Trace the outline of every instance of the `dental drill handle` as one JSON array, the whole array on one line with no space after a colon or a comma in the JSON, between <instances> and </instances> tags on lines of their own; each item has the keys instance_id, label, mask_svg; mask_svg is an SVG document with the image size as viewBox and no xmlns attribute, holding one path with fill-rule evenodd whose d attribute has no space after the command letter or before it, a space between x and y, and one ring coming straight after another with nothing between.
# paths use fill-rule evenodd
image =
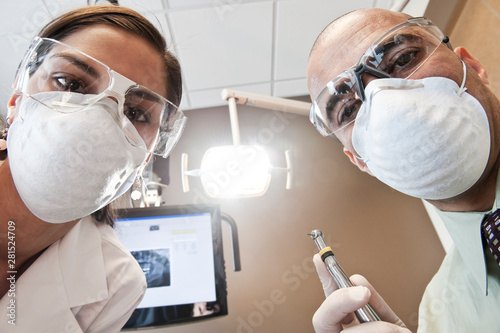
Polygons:
<instances>
[{"instance_id":1,"label":"dental drill handle","mask_svg":"<svg viewBox=\"0 0 500 333\"><path fill-rule=\"evenodd\" d=\"M314 240L320 251L319 254L324 262L330 274L339 288L345 288L354 286L335 258L333 252L329 246L326 246L320 230L313 230L309 235ZM379 321L381 320L369 304L367 304L354 312L360 323L375 321Z\"/></svg>"},{"instance_id":2,"label":"dental drill handle","mask_svg":"<svg viewBox=\"0 0 500 333\"><path fill-rule=\"evenodd\" d=\"M326 247L319 253L325 263L327 269L333 278L338 287L341 288L353 287L354 286L346 274L335 259L330 247ZM381 320L369 304L367 304L354 312L360 323L367 322L376 321Z\"/></svg>"}]
</instances>

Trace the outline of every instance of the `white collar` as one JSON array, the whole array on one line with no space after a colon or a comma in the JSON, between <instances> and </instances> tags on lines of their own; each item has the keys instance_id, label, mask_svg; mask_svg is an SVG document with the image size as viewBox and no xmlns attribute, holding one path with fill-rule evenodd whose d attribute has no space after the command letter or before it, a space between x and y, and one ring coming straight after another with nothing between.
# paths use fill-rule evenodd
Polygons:
<instances>
[{"instance_id":1,"label":"white collar","mask_svg":"<svg viewBox=\"0 0 500 333\"><path fill-rule=\"evenodd\" d=\"M102 252L100 229L108 226L97 226L91 217L86 217L80 221L62 238L48 247L19 278L16 283L15 302L17 306L16 319L16 329L27 332L46 332L53 331L56 322L57 326L65 329L70 328L76 332L81 332L80 327L73 313L71 308L103 300L108 297L108 292ZM4 310L11 300L7 293L0 301L0 307ZM4 320L0 320L0 331L13 328Z\"/></svg>"},{"instance_id":2,"label":"white collar","mask_svg":"<svg viewBox=\"0 0 500 333\"><path fill-rule=\"evenodd\" d=\"M70 308L103 300L108 297L107 283L101 242L101 235L98 228L107 226L97 226L92 217L89 216L84 218L73 227L59 242L58 248L64 251L59 251L59 259L61 271L61 275L64 282Z\"/></svg>"},{"instance_id":3,"label":"white collar","mask_svg":"<svg viewBox=\"0 0 500 333\"><path fill-rule=\"evenodd\" d=\"M497 177L496 190L496 197L494 205L490 211L480 212L446 212L436 209L452 239L455 247L462 258L469 271L479 285L487 294L488 288L487 277L488 273L487 268L487 260L485 257L481 232L481 225L485 215L497 209L497 202L500 198L500 169Z\"/></svg>"}]
</instances>

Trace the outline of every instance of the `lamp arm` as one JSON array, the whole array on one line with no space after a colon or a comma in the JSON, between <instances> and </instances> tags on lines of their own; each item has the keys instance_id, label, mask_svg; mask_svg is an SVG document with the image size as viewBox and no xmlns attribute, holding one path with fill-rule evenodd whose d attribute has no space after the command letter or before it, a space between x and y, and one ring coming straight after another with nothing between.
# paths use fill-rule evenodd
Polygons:
<instances>
[{"instance_id":1,"label":"lamp arm","mask_svg":"<svg viewBox=\"0 0 500 333\"><path fill-rule=\"evenodd\" d=\"M231 125L233 140L233 144L236 146L240 145L240 138L239 125L237 111L236 100L233 96L228 99L230 118Z\"/></svg>"},{"instance_id":2,"label":"lamp arm","mask_svg":"<svg viewBox=\"0 0 500 333\"><path fill-rule=\"evenodd\" d=\"M309 116L311 103L282 98L251 93L227 89L223 89L221 95L223 100L229 100L233 97L238 104L247 105L268 109L280 111L302 115Z\"/></svg>"},{"instance_id":3,"label":"lamp arm","mask_svg":"<svg viewBox=\"0 0 500 333\"><path fill-rule=\"evenodd\" d=\"M183 192L189 192L189 188L188 173L187 175L188 169L188 154L184 153L181 156L181 175Z\"/></svg>"},{"instance_id":4,"label":"lamp arm","mask_svg":"<svg viewBox=\"0 0 500 333\"><path fill-rule=\"evenodd\" d=\"M293 169L291 161L291 151L289 150L285 150L286 167L274 167L274 166L270 168L271 172L273 170L280 171L284 171L287 173L285 189L290 190L292 186L293 178Z\"/></svg>"},{"instance_id":5,"label":"lamp arm","mask_svg":"<svg viewBox=\"0 0 500 333\"><path fill-rule=\"evenodd\" d=\"M291 160L291 152L290 150L286 150L285 153L286 162L287 166L287 176L285 189L290 190L292 186L293 178L293 170Z\"/></svg>"},{"instance_id":6,"label":"lamp arm","mask_svg":"<svg viewBox=\"0 0 500 333\"><path fill-rule=\"evenodd\" d=\"M192 176L199 177L202 175L201 170L197 169L193 170L188 170L188 154L184 153L182 153L181 158L181 176L183 192L189 192L190 189L189 184L188 176Z\"/></svg>"}]
</instances>

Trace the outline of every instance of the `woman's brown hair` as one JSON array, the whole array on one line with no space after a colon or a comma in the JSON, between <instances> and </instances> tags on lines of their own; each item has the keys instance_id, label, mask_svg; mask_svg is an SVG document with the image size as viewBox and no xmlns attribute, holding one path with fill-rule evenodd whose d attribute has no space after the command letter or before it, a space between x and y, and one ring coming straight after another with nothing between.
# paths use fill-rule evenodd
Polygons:
<instances>
[{"instance_id":1,"label":"woman's brown hair","mask_svg":"<svg viewBox=\"0 0 500 333\"><path fill-rule=\"evenodd\" d=\"M165 68L163 70L166 76L167 87L166 98L175 105L179 105L182 94L182 81L180 65L178 61L173 54L168 51L165 39L152 23L134 10L124 7L112 5L95 5L81 8L68 12L60 16L49 23L39 32L38 36L61 40L82 28L96 24L106 24L120 28L126 31L137 35L148 41L159 53L163 55Z\"/></svg>"}]
</instances>

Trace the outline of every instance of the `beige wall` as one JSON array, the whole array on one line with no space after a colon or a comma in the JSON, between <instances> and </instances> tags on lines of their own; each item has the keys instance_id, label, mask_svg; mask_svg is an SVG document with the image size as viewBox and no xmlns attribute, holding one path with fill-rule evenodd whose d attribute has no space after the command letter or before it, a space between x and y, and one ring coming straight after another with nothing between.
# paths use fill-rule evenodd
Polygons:
<instances>
[{"instance_id":1,"label":"beige wall","mask_svg":"<svg viewBox=\"0 0 500 333\"><path fill-rule=\"evenodd\" d=\"M460 10L447 28L451 43L454 47L459 46L464 46L473 56L477 58L486 69L491 86L496 95L500 96L500 13L500 1L496 0L463 0L460 6Z\"/></svg>"},{"instance_id":2,"label":"beige wall","mask_svg":"<svg viewBox=\"0 0 500 333\"><path fill-rule=\"evenodd\" d=\"M413 331L416 327L416 313L420 299L426 285L440 264L444 252L420 200L407 197L392 190L371 177L357 170L343 154L340 144L317 134L306 117L285 115L271 111L238 106L242 144L257 142L268 146L275 166L285 166L284 149L292 149L295 176L292 190L285 190L285 178L280 174L274 175L268 192L260 198L219 201L223 211L231 215L237 222L239 231L242 268L241 272L233 272L230 249L229 228L223 224L224 248L226 263L229 315L203 322L156 329L152 332L186 333L195 332L213 333L228 332L248 333L265 332L312 332L311 317L324 298L320 283L312 266L311 257L316 251L314 243L306 234L317 227L323 230L338 259L348 274L360 273L366 276ZM187 111L188 127L171 157L171 184L164 195L168 204L188 204L202 202L204 198L198 178L190 178L191 192L183 193L181 188L180 153L188 153L190 169L199 168L202 155L209 147L232 144L228 108ZM271 294L277 291L283 294L273 302Z\"/></svg>"}]
</instances>

